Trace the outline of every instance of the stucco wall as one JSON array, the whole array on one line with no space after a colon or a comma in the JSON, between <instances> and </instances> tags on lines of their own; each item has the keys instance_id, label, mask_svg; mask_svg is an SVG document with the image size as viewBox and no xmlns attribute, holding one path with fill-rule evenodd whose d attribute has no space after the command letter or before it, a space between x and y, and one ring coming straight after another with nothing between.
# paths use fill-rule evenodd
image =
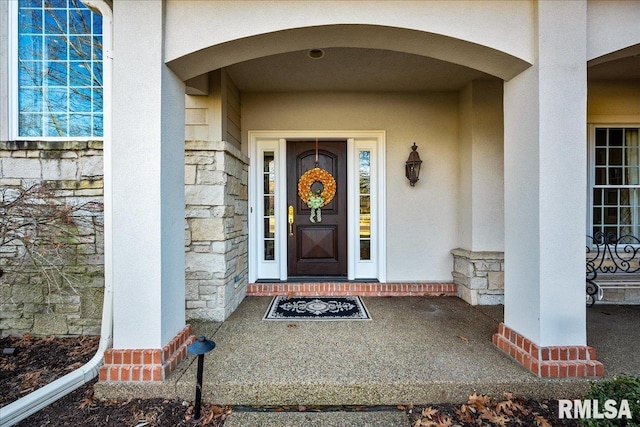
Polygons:
<instances>
[{"instance_id":1,"label":"stucco wall","mask_svg":"<svg viewBox=\"0 0 640 427\"><path fill-rule=\"evenodd\" d=\"M279 93L275 94L242 94L243 147L246 151L248 130L386 130L387 254L387 282L421 280L450 281L452 265L450 250L457 246L457 224L458 114L458 93L403 94L399 93ZM411 188L404 174L404 165L415 140L423 163L419 182Z\"/></svg>"},{"instance_id":2,"label":"stucco wall","mask_svg":"<svg viewBox=\"0 0 640 427\"><path fill-rule=\"evenodd\" d=\"M588 90L587 119L588 123L599 124L613 123L628 124L636 124L640 123L640 82L636 81L595 81L589 83Z\"/></svg>"}]
</instances>

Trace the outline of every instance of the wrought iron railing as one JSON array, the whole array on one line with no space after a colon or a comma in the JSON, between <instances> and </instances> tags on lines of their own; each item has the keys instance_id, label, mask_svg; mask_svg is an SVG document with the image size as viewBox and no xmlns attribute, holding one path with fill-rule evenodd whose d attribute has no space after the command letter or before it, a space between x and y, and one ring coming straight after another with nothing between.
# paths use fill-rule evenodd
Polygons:
<instances>
[{"instance_id":1,"label":"wrought iron railing","mask_svg":"<svg viewBox=\"0 0 640 427\"><path fill-rule=\"evenodd\" d=\"M587 236L586 255L586 281L587 305L590 307L594 305L597 300L601 300L603 296L603 292L601 287L596 281L598 273L608 274L623 273L635 273L640 271L640 257L637 256L640 252L640 239L632 235L617 236L612 232L606 233L598 231L592 236Z\"/></svg>"}]
</instances>

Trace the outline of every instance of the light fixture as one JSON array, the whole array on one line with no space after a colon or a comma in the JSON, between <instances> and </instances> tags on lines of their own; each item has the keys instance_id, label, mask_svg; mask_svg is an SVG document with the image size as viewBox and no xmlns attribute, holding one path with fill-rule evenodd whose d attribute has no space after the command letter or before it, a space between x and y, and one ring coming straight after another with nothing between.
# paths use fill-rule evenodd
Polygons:
<instances>
[{"instance_id":1,"label":"light fixture","mask_svg":"<svg viewBox=\"0 0 640 427\"><path fill-rule=\"evenodd\" d=\"M198 356L197 378L196 389L195 409L193 421L196 422L200 421L201 415L201 398L202 394L203 372L204 355L215 348L215 344L212 340L207 340L204 336L200 336L191 344L187 348L187 352Z\"/></svg>"},{"instance_id":2,"label":"light fixture","mask_svg":"<svg viewBox=\"0 0 640 427\"><path fill-rule=\"evenodd\" d=\"M409 156L408 160L406 162L405 166L405 170L406 176L409 181L411 186L415 186L415 184L419 179L419 175L422 162L417 151L417 146L415 142L414 142L412 147L412 151Z\"/></svg>"},{"instance_id":3,"label":"light fixture","mask_svg":"<svg viewBox=\"0 0 640 427\"><path fill-rule=\"evenodd\" d=\"M317 49L312 49L307 52L307 55L312 59L321 59L324 55L324 51L321 49L319 49L315 48Z\"/></svg>"}]
</instances>

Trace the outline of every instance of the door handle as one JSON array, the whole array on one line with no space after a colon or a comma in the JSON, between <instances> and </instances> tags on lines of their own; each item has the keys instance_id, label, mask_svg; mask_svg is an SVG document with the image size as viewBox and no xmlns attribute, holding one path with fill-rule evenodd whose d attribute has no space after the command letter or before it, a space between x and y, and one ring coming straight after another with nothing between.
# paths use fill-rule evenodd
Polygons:
<instances>
[{"instance_id":1,"label":"door handle","mask_svg":"<svg viewBox=\"0 0 640 427\"><path fill-rule=\"evenodd\" d=\"M289 231L289 235L292 236L293 234L294 213L294 207L291 205L289 205L288 210L288 217Z\"/></svg>"}]
</instances>

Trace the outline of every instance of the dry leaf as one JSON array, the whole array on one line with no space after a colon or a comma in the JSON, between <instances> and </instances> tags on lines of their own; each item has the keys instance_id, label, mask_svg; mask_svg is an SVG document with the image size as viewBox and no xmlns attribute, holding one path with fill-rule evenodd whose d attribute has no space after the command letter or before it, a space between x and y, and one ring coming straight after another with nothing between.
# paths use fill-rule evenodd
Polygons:
<instances>
[{"instance_id":1,"label":"dry leaf","mask_svg":"<svg viewBox=\"0 0 640 427\"><path fill-rule=\"evenodd\" d=\"M467 404L473 412L475 412L473 409L480 411L484 410L490 403L490 398L485 395L478 395L475 391L471 396L470 394Z\"/></svg>"},{"instance_id":2,"label":"dry leaf","mask_svg":"<svg viewBox=\"0 0 640 427\"><path fill-rule=\"evenodd\" d=\"M437 426L440 427L451 427L453 424L453 422L450 417L446 416L443 416L439 418Z\"/></svg>"},{"instance_id":3,"label":"dry leaf","mask_svg":"<svg viewBox=\"0 0 640 427\"><path fill-rule=\"evenodd\" d=\"M431 407L429 407L422 410L422 417L432 419L434 415L438 413L438 410Z\"/></svg>"},{"instance_id":4,"label":"dry leaf","mask_svg":"<svg viewBox=\"0 0 640 427\"><path fill-rule=\"evenodd\" d=\"M539 427L552 427L548 420L547 420L543 417L536 414L535 417L535 421Z\"/></svg>"},{"instance_id":5,"label":"dry leaf","mask_svg":"<svg viewBox=\"0 0 640 427\"><path fill-rule=\"evenodd\" d=\"M506 427L506 424L509 420L510 419L502 415L497 415L490 419L490 420L492 423L497 424L502 427Z\"/></svg>"},{"instance_id":6,"label":"dry leaf","mask_svg":"<svg viewBox=\"0 0 640 427\"><path fill-rule=\"evenodd\" d=\"M495 411L499 414L502 413L506 415L513 416L513 412L514 404L512 401L508 400L500 402L496 405Z\"/></svg>"}]
</instances>

